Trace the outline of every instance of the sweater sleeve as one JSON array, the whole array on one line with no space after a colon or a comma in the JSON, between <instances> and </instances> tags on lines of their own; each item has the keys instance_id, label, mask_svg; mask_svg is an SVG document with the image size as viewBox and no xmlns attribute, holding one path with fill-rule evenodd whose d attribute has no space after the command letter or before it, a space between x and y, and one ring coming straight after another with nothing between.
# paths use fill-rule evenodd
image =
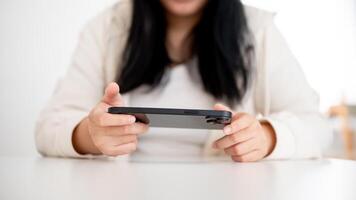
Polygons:
<instances>
[{"instance_id":1,"label":"sweater sleeve","mask_svg":"<svg viewBox=\"0 0 356 200\"><path fill-rule=\"evenodd\" d=\"M319 98L315 91L310 87L303 73L299 64L288 47L287 43L272 21L266 26L261 40L262 46L259 57L263 61L259 61L259 67L263 73L261 80L263 80L258 88L260 94L264 94L262 98L256 99L257 104L263 114L262 120L268 121L272 126L276 133L276 145L274 151L265 159L315 158L322 156L322 150L331 142L332 136L331 129L326 120L319 111Z\"/></svg>"},{"instance_id":2,"label":"sweater sleeve","mask_svg":"<svg viewBox=\"0 0 356 200\"><path fill-rule=\"evenodd\" d=\"M80 121L87 116L91 109L96 105L103 95L104 86L103 61L105 37L105 21L108 16L102 14L86 25L80 36L78 44L72 59L72 63L65 76L58 82L55 90L48 104L40 114L39 118L36 125L35 138L37 149L42 155L51 156L76 157L82 157L74 149L72 143L72 135L73 131Z\"/></svg>"}]
</instances>

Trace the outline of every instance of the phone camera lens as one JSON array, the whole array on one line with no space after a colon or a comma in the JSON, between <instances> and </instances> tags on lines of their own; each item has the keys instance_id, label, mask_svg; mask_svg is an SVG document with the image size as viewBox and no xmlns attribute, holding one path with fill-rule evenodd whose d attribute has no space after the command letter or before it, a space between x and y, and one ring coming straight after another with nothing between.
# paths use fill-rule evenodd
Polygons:
<instances>
[{"instance_id":1,"label":"phone camera lens","mask_svg":"<svg viewBox=\"0 0 356 200\"><path fill-rule=\"evenodd\" d=\"M207 123L212 124L218 124L217 120L215 119L209 119L208 118Z\"/></svg>"}]
</instances>

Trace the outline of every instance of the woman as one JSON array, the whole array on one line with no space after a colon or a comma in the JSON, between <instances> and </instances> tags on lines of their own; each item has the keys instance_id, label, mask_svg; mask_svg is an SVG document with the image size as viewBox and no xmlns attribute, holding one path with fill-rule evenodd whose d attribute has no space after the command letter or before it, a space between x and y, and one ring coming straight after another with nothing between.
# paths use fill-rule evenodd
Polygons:
<instances>
[{"instance_id":1,"label":"woman","mask_svg":"<svg viewBox=\"0 0 356 200\"><path fill-rule=\"evenodd\" d=\"M206 156L229 156L232 160L242 162L258 161L265 158L274 159L308 158L319 157L322 149L330 140L331 133L318 111L318 97L307 83L299 66L273 22L273 16L269 13L249 7L243 6L239 0L122 0L89 23L82 34L70 69L55 91L51 101L40 117L37 125L36 138L37 148L42 155L57 156L82 157L88 155L98 155L117 156L130 155L153 156L157 155L177 159L187 156L199 158ZM129 115L113 115L106 113L109 106L130 106L193 108L205 109L228 110L234 111L232 123L219 132L149 129L148 125L136 122L134 117ZM219 101L226 105L214 104Z\"/></svg>"}]
</instances>

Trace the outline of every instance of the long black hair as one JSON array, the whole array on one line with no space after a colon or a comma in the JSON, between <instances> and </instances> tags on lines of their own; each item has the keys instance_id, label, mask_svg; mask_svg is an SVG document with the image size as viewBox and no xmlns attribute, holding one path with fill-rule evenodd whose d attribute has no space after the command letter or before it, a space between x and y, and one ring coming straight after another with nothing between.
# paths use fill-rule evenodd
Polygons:
<instances>
[{"instance_id":1,"label":"long black hair","mask_svg":"<svg viewBox=\"0 0 356 200\"><path fill-rule=\"evenodd\" d=\"M193 30L193 40L192 51L194 56L197 56L199 73L205 90L214 97L220 100L225 100L230 104L241 101L248 88L250 80L252 67L251 63L253 48L249 34L247 21L242 3L238 0L209 0L205 6L200 20ZM128 39L123 57L123 64L122 69L118 74L117 81L120 86L120 92L125 93L129 92L145 84L152 86L152 89L160 83L166 69L171 63L166 47L166 30L167 24L164 9L159 0L133 0L133 11L132 22Z\"/></svg>"}]
</instances>

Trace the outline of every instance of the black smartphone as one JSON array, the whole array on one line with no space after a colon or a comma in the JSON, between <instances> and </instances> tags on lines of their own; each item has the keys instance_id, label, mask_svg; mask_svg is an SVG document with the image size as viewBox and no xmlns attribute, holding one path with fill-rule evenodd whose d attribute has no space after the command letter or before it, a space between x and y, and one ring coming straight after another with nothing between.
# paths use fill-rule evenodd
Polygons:
<instances>
[{"instance_id":1,"label":"black smartphone","mask_svg":"<svg viewBox=\"0 0 356 200\"><path fill-rule=\"evenodd\" d=\"M201 129L208 129L212 130L217 129L222 129L226 124L230 124L231 120L232 113L228 111L205 110L191 109L181 109L159 108L132 107L131 107L111 107L108 109L108 113L115 114L127 114L135 116L137 121L148 124L152 127L173 128Z\"/></svg>"}]
</instances>

